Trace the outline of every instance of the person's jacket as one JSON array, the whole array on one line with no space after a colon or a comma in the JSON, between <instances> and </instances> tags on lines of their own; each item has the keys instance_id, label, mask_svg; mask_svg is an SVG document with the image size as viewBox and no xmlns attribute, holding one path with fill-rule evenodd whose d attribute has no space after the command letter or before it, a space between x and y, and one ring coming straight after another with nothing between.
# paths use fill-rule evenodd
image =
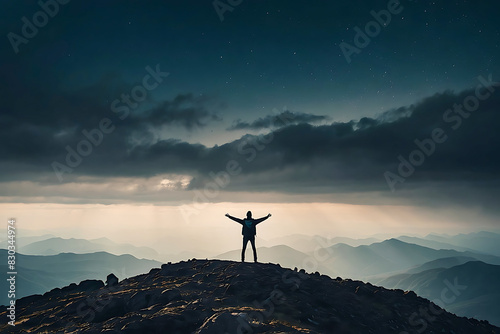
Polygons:
<instances>
[{"instance_id":1,"label":"person's jacket","mask_svg":"<svg viewBox=\"0 0 500 334\"><path fill-rule=\"evenodd\" d=\"M245 237L252 237L256 235L256 225L265 220L268 218L267 216L262 218L256 219L250 218L240 219L235 217L229 216L227 217L241 224L242 226L242 235Z\"/></svg>"}]
</instances>

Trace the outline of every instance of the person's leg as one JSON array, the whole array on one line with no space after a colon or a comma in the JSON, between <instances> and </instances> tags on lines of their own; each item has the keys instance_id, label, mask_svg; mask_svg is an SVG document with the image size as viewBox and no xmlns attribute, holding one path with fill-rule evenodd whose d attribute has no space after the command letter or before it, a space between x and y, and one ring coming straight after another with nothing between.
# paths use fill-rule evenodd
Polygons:
<instances>
[{"instance_id":1,"label":"person's leg","mask_svg":"<svg viewBox=\"0 0 500 334\"><path fill-rule=\"evenodd\" d=\"M249 240L245 237L243 237L243 244L241 256L241 261L244 262L245 256L246 247Z\"/></svg>"},{"instance_id":2,"label":"person's leg","mask_svg":"<svg viewBox=\"0 0 500 334\"><path fill-rule=\"evenodd\" d=\"M257 262L257 254L255 244L255 237L252 237L250 240L252 246L254 257L254 262Z\"/></svg>"}]
</instances>

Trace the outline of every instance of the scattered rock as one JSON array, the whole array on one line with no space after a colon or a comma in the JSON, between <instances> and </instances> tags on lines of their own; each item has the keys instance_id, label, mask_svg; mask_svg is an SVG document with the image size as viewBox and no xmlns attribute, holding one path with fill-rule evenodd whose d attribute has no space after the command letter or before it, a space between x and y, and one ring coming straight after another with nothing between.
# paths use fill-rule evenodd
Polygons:
<instances>
[{"instance_id":1,"label":"scattered rock","mask_svg":"<svg viewBox=\"0 0 500 334\"><path fill-rule=\"evenodd\" d=\"M78 286L78 290L81 291L91 291L96 290L104 286L104 283L100 280L85 280L79 283Z\"/></svg>"},{"instance_id":2,"label":"scattered rock","mask_svg":"<svg viewBox=\"0 0 500 334\"><path fill-rule=\"evenodd\" d=\"M108 275L106 281L106 286L112 287L118 285L119 279L112 273Z\"/></svg>"}]
</instances>

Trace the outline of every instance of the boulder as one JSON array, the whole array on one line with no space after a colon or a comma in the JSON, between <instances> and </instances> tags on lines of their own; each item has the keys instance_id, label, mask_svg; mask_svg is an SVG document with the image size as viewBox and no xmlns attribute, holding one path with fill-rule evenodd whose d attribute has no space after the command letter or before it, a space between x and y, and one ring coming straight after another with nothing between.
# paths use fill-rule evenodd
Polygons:
<instances>
[{"instance_id":1,"label":"boulder","mask_svg":"<svg viewBox=\"0 0 500 334\"><path fill-rule=\"evenodd\" d=\"M80 282L78 286L78 290L81 291L91 291L96 290L104 286L104 283L100 280L85 280L81 282Z\"/></svg>"},{"instance_id":2,"label":"boulder","mask_svg":"<svg viewBox=\"0 0 500 334\"><path fill-rule=\"evenodd\" d=\"M110 286L110 287L118 285L119 279L112 273L108 275L106 281L106 286Z\"/></svg>"}]
</instances>

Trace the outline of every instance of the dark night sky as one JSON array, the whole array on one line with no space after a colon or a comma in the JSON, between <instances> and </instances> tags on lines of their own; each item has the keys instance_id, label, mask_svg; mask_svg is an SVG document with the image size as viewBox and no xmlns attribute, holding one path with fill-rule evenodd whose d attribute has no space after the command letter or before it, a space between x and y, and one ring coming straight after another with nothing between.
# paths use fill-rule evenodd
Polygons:
<instances>
[{"instance_id":1,"label":"dark night sky","mask_svg":"<svg viewBox=\"0 0 500 334\"><path fill-rule=\"evenodd\" d=\"M213 201L245 201L234 198L233 193L273 193L262 201L286 202L285 195L300 195L292 200L369 204L464 207L498 217L500 151L499 121L500 87L494 82L500 78L500 42L499 3L494 1L402 1L388 24L347 61L340 47L341 43L355 44L356 29L374 20L370 12L385 10L393 1L256 1L244 0L219 17L212 1L71 1L63 5L34 36L13 47L11 33L22 36L23 16L33 23L33 15L42 9L35 1L4 1L0 26L4 36L1 45L0 181L2 202L92 203L137 202L188 203L196 190L203 190L211 180L210 173L225 170L228 161L235 160L242 169ZM68 146L74 149L85 138L81 131L94 129L107 117L114 128L82 161L59 179L54 171L54 161L64 165ZM387 171L402 177L398 169L400 155L407 160L417 147L414 141L430 138L435 129L443 129L434 150L403 182L396 182L393 193L386 181ZM148 67L170 73L122 120L111 104L143 83ZM104 191L97 196L93 184L114 183L125 178L140 184L130 192ZM480 101L471 112L446 111L466 102ZM489 79L490 83L478 90L485 98L478 99L476 87Z\"/></svg>"}]
</instances>

